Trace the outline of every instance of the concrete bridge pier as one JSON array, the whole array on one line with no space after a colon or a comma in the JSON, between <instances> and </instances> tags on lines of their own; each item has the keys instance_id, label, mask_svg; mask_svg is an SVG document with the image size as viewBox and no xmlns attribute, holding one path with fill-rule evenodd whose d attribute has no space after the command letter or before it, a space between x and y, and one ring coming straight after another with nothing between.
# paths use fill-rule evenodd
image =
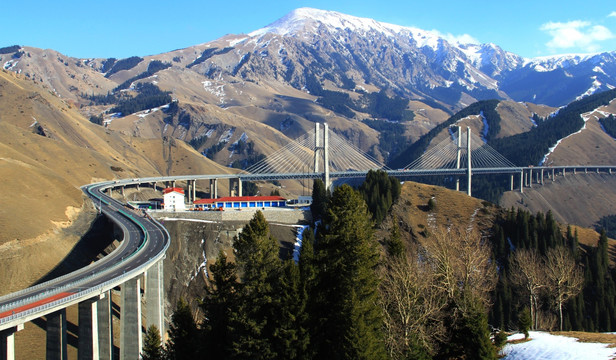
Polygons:
<instances>
[{"instance_id":1,"label":"concrete bridge pier","mask_svg":"<svg viewBox=\"0 0 616 360\"><path fill-rule=\"evenodd\" d=\"M187 182L187 202L190 203L191 203L192 187L191 183L189 182Z\"/></svg>"},{"instance_id":2,"label":"concrete bridge pier","mask_svg":"<svg viewBox=\"0 0 616 360\"><path fill-rule=\"evenodd\" d=\"M98 330L97 299L95 298L83 301L78 304L78 360L98 359L99 350L98 347Z\"/></svg>"},{"instance_id":3,"label":"concrete bridge pier","mask_svg":"<svg viewBox=\"0 0 616 360\"><path fill-rule=\"evenodd\" d=\"M544 169L541 169L541 174L540 178L541 180L540 184L543 185L544 183Z\"/></svg>"},{"instance_id":4,"label":"concrete bridge pier","mask_svg":"<svg viewBox=\"0 0 616 360\"><path fill-rule=\"evenodd\" d=\"M513 191L514 189L514 176L512 173L510 176L510 191Z\"/></svg>"},{"instance_id":5,"label":"concrete bridge pier","mask_svg":"<svg viewBox=\"0 0 616 360\"><path fill-rule=\"evenodd\" d=\"M146 305L146 318L147 324L146 328L154 324L159 330L162 339L164 339L164 295L163 288L164 290L163 281L164 278L163 273L163 260L160 260L146 271L146 287L145 291Z\"/></svg>"},{"instance_id":6,"label":"concrete bridge pier","mask_svg":"<svg viewBox=\"0 0 616 360\"><path fill-rule=\"evenodd\" d=\"M532 181L533 173L532 169L529 169L528 184L529 188L532 188Z\"/></svg>"},{"instance_id":7,"label":"concrete bridge pier","mask_svg":"<svg viewBox=\"0 0 616 360\"><path fill-rule=\"evenodd\" d=\"M196 199L196 180L193 180L192 183L192 197L193 203Z\"/></svg>"},{"instance_id":8,"label":"concrete bridge pier","mask_svg":"<svg viewBox=\"0 0 616 360\"><path fill-rule=\"evenodd\" d=\"M472 152L471 151L471 128L467 126L467 195L471 197L471 186L472 174L471 163L472 165L471 156Z\"/></svg>"},{"instance_id":9,"label":"concrete bridge pier","mask_svg":"<svg viewBox=\"0 0 616 360\"><path fill-rule=\"evenodd\" d=\"M65 308L49 314L46 318L47 323L46 336L46 360L67 360L67 333L66 312Z\"/></svg>"},{"instance_id":10,"label":"concrete bridge pier","mask_svg":"<svg viewBox=\"0 0 616 360\"><path fill-rule=\"evenodd\" d=\"M233 178L229 179L229 192L230 196L242 196L242 181L239 177L234 179ZM236 183L237 185L237 192L236 189Z\"/></svg>"},{"instance_id":11,"label":"concrete bridge pier","mask_svg":"<svg viewBox=\"0 0 616 360\"><path fill-rule=\"evenodd\" d=\"M139 359L140 354L142 347L142 335L140 281L140 276L124 282L121 287L120 332L120 360Z\"/></svg>"},{"instance_id":12,"label":"concrete bridge pier","mask_svg":"<svg viewBox=\"0 0 616 360\"><path fill-rule=\"evenodd\" d=\"M555 179L555 169L552 169L552 180L554 183Z\"/></svg>"},{"instance_id":13,"label":"concrete bridge pier","mask_svg":"<svg viewBox=\"0 0 616 360\"><path fill-rule=\"evenodd\" d=\"M14 334L18 331L23 330L24 326L23 324L13 327L0 331L0 360L15 360L15 351Z\"/></svg>"},{"instance_id":14,"label":"concrete bridge pier","mask_svg":"<svg viewBox=\"0 0 616 360\"><path fill-rule=\"evenodd\" d=\"M210 179L210 198L214 199L217 198L218 198L218 179L216 178L212 179Z\"/></svg>"},{"instance_id":15,"label":"concrete bridge pier","mask_svg":"<svg viewBox=\"0 0 616 360\"><path fill-rule=\"evenodd\" d=\"M97 328L98 344L98 354L94 353L94 359L98 358L102 360L111 360L113 355L113 333L111 303L111 291L107 291L96 303Z\"/></svg>"},{"instance_id":16,"label":"concrete bridge pier","mask_svg":"<svg viewBox=\"0 0 616 360\"><path fill-rule=\"evenodd\" d=\"M157 191L157 183L155 182L153 182L152 185L154 191Z\"/></svg>"},{"instance_id":17,"label":"concrete bridge pier","mask_svg":"<svg viewBox=\"0 0 616 360\"><path fill-rule=\"evenodd\" d=\"M520 193L523 193L524 183L524 173L523 169L520 173Z\"/></svg>"}]
</instances>

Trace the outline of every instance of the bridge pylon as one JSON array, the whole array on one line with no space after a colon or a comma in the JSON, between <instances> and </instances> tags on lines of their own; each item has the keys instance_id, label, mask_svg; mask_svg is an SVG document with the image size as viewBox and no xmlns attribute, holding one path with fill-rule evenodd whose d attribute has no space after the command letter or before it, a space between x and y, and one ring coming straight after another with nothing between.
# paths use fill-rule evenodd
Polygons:
<instances>
[{"instance_id":1,"label":"bridge pylon","mask_svg":"<svg viewBox=\"0 0 616 360\"><path fill-rule=\"evenodd\" d=\"M327 122L323 124L323 129L322 142L321 139L320 123L315 123L315 135L314 158L314 172L317 173L319 172L319 161L322 156L323 160L323 182L328 189L330 185L330 175L329 152L329 130Z\"/></svg>"}]
</instances>

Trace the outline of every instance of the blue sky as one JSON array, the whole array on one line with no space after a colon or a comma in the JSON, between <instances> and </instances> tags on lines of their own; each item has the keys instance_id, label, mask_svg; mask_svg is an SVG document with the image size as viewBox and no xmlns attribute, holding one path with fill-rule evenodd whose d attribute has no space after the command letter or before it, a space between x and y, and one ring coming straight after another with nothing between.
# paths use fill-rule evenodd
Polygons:
<instances>
[{"instance_id":1,"label":"blue sky","mask_svg":"<svg viewBox=\"0 0 616 360\"><path fill-rule=\"evenodd\" d=\"M337 11L347 14L405 26L412 26L427 30L436 30L445 35L485 43L495 43L504 49L525 57L533 57L567 53L584 53L616 50L616 2L609 0L573 1L569 0L517 1L480 0L476 1L424 0L376 1L324 0L304 1L296 0L276 1L272 0L188 1L181 0L161 2L156 0L92 1L9 1L2 4L0 16L0 47L16 44L56 50L66 55L82 58L143 56L157 54L214 40L226 34L248 33L271 23L295 8L306 7Z\"/></svg>"}]
</instances>

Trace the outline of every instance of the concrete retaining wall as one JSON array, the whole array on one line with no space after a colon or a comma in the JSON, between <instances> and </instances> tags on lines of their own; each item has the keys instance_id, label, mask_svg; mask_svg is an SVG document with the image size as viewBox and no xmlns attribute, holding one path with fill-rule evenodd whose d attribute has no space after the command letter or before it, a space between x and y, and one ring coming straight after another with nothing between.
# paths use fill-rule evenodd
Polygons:
<instances>
[{"instance_id":1,"label":"concrete retaining wall","mask_svg":"<svg viewBox=\"0 0 616 360\"><path fill-rule=\"evenodd\" d=\"M155 218L159 219L167 217L172 218L178 218L213 221L219 222L222 221L243 221L247 222L254 216L255 212L260 209L250 209L217 211L182 211L174 212L157 210L148 212ZM271 223L294 224L308 223L312 220L310 210L271 208L263 208L261 209L267 221Z\"/></svg>"}]
</instances>

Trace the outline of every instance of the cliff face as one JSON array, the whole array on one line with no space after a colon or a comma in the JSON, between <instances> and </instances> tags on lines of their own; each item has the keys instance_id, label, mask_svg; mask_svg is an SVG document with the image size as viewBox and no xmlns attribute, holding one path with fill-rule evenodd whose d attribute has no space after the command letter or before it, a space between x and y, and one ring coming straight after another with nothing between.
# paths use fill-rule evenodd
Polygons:
<instances>
[{"instance_id":1,"label":"cliff face","mask_svg":"<svg viewBox=\"0 0 616 360\"><path fill-rule=\"evenodd\" d=\"M169 321L179 297L184 298L198 314L198 299L202 299L204 295L204 287L207 283L209 267L215 262L220 251L224 251L230 259L234 258L232 246L234 237L238 235L252 216L252 212L247 211L225 214L241 220L213 220L205 219L208 215L217 216L222 214L213 212L193 213L162 213L153 215L170 231L171 243L164 261L164 285L166 293L166 312ZM287 216L288 222L280 213L295 213L295 211L269 211L264 212L269 223L272 236L280 242L280 252L282 258L287 258L293 251L298 222L306 222L295 216Z\"/></svg>"}]
</instances>

